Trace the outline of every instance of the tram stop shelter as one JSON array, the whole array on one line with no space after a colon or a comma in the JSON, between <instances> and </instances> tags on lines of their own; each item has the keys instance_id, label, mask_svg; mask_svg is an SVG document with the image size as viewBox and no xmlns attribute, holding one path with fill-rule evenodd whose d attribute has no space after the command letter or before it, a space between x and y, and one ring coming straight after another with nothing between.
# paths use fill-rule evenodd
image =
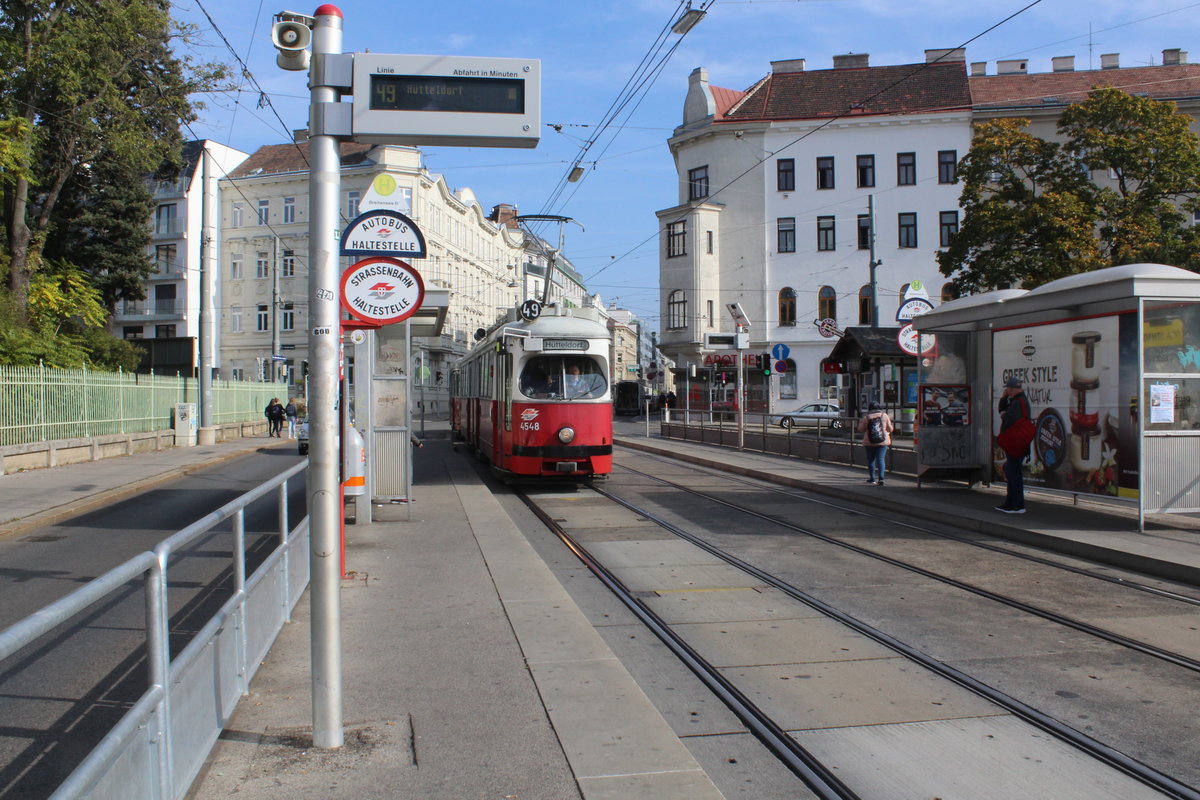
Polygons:
<instances>
[{"instance_id":1,"label":"tram stop shelter","mask_svg":"<svg viewBox=\"0 0 1200 800\"><path fill-rule=\"evenodd\" d=\"M425 290L421 307L405 321L368 330L354 344L354 397L357 426L363 430L366 454L365 477L366 502L357 507L357 519L371 522L371 502L405 502L407 513L411 516L412 474L412 378L415 374L412 353L412 338L417 337L441 337L449 305L449 290Z\"/></svg>"},{"instance_id":2,"label":"tram stop shelter","mask_svg":"<svg viewBox=\"0 0 1200 800\"><path fill-rule=\"evenodd\" d=\"M917 359L903 350L898 343L899 327L862 327L848 327L821 364L825 372L836 372L843 375L839 400L845 416L856 417L864 414L871 400L879 402L906 431L916 405Z\"/></svg>"},{"instance_id":3,"label":"tram stop shelter","mask_svg":"<svg viewBox=\"0 0 1200 800\"><path fill-rule=\"evenodd\" d=\"M1156 264L1132 264L1070 276L1030 290L1002 290L956 299L913 319L922 340L918 374L918 476L990 481L1001 479L1004 454L994 443L999 427L998 401L1006 379L1019 378L1030 405L1037 432L1025 467L1026 485L1076 494L1112 498L1137 504L1140 531L1146 514L1200 512L1200 275L1180 268Z\"/></svg>"}]
</instances>

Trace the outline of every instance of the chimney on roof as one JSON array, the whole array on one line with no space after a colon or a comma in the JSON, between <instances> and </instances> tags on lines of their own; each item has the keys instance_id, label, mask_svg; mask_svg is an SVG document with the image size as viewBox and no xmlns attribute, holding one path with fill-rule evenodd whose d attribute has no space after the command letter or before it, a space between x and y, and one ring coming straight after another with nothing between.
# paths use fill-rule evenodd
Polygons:
<instances>
[{"instance_id":1,"label":"chimney on roof","mask_svg":"<svg viewBox=\"0 0 1200 800\"><path fill-rule=\"evenodd\" d=\"M865 68L869 66L869 54L864 53L862 54L855 54L835 55L833 58L833 65L835 69Z\"/></svg>"},{"instance_id":2,"label":"chimney on roof","mask_svg":"<svg viewBox=\"0 0 1200 800\"><path fill-rule=\"evenodd\" d=\"M1023 59L1014 59L1012 60L1003 60L997 61L997 73L1000 75L1015 74L1027 74L1027 60Z\"/></svg>"},{"instance_id":3,"label":"chimney on roof","mask_svg":"<svg viewBox=\"0 0 1200 800\"><path fill-rule=\"evenodd\" d=\"M987 64L986 60L981 62L972 62L970 66L970 76L987 76Z\"/></svg>"},{"instance_id":4,"label":"chimney on roof","mask_svg":"<svg viewBox=\"0 0 1200 800\"><path fill-rule=\"evenodd\" d=\"M689 76L688 90L685 99L683 110L683 125L700 122L714 116L716 112L716 103L708 79L707 69L703 67L696 67Z\"/></svg>"},{"instance_id":5,"label":"chimney on roof","mask_svg":"<svg viewBox=\"0 0 1200 800\"><path fill-rule=\"evenodd\" d=\"M1061 56L1052 58L1052 72L1074 72L1074 56Z\"/></svg>"},{"instance_id":6,"label":"chimney on roof","mask_svg":"<svg viewBox=\"0 0 1200 800\"><path fill-rule=\"evenodd\" d=\"M1177 48L1165 49L1162 51L1163 55L1163 66L1187 64L1187 52Z\"/></svg>"},{"instance_id":7,"label":"chimney on roof","mask_svg":"<svg viewBox=\"0 0 1200 800\"><path fill-rule=\"evenodd\" d=\"M801 58L797 59L774 61L771 62L772 74L802 72L806 70L806 59Z\"/></svg>"},{"instance_id":8,"label":"chimney on roof","mask_svg":"<svg viewBox=\"0 0 1200 800\"><path fill-rule=\"evenodd\" d=\"M965 62L965 48L942 48L940 49L925 49L926 64L937 62L939 63L952 62Z\"/></svg>"},{"instance_id":9,"label":"chimney on roof","mask_svg":"<svg viewBox=\"0 0 1200 800\"><path fill-rule=\"evenodd\" d=\"M519 226L517 219L518 213L517 207L513 205L505 203L501 203L493 207L492 211L487 218L488 220L516 230Z\"/></svg>"},{"instance_id":10,"label":"chimney on roof","mask_svg":"<svg viewBox=\"0 0 1200 800\"><path fill-rule=\"evenodd\" d=\"M1119 53L1113 53L1109 54L1101 54L1101 69L1115 69L1119 68Z\"/></svg>"}]
</instances>

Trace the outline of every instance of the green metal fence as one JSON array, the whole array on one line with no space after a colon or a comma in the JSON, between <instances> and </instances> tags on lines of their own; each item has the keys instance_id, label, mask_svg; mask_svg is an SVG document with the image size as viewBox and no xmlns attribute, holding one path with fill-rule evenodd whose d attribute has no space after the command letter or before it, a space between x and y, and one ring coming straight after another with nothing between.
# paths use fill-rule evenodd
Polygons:
<instances>
[{"instance_id":1,"label":"green metal fence","mask_svg":"<svg viewBox=\"0 0 1200 800\"><path fill-rule=\"evenodd\" d=\"M170 429L175 403L200 403L198 379L192 378L101 372L84 369L57 369L40 366L34 367L0 366L0 445L23 444L62 439ZM212 393L213 425L261 419L268 400L276 396L286 405L289 386L284 383L234 382L214 379Z\"/></svg>"}]
</instances>

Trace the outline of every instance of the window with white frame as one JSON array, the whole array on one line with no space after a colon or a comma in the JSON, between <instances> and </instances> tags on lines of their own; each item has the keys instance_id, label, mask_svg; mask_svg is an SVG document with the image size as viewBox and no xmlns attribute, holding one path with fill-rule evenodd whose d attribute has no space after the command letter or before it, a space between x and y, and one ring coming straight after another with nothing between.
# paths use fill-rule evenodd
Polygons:
<instances>
[{"instance_id":1,"label":"window with white frame","mask_svg":"<svg viewBox=\"0 0 1200 800\"><path fill-rule=\"evenodd\" d=\"M244 207L242 203L238 202L233 202L231 209L230 226L233 228L239 228L244 226Z\"/></svg>"},{"instance_id":2,"label":"window with white frame","mask_svg":"<svg viewBox=\"0 0 1200 800\"><path fill-rule=\"evenodd\" d=\"M285 197L283 200L283 215L282 222L285 224L293 224L296 220L296 197Z\"/></svg>"},{"instance_id":3,"label":"window with white frame","mask_svg":"<svg viewBox=\"0 0 1200 800\"><path fill-rule=\"evenodd\" d=\"M231 332L236 333L242 332L242 309L240 305L230 305L230 328Z\"/></svg>"},{"instance_id":4,"label":"window with white frame","mask_svg":"<svg viewBox=\"0 0 1200 800\"><path fill-rule=\"evenodd\" d=\"M262 279L270 277L270 257L268 252L264 251L257 252L256 263L256 278Z\"/></svg>"},{"instance_id":5,"label":"window with white frame","mask_svg":"<svg viewBox=\"0 0 1200 800\"><path fill-rule=\"evenodd\" d=\"M347 214L350 220L355 219L359 214L359 207L361 199L361 192L357 191L349 191L347 197Z\"/></svg>"},{"instance_id":6,"label":"window with white frame","mask_svg":"<svg viewBox=\"0 0 1200 800\"><path fill-rule=\"evenodd\" d=\"M286 250L282 252L281 271L281 277L287 278L295 276L295 267L296 259L294 251L290 250Z\"/></svg>"},{"instance_id":7,"label":"window with white frame","mask_svg":"<svg viewBox=\"0 0 1200 800\"><path fill-rule=\"evenodd\" d=\"M256 307L256 331L263 332L269 330L269 306L266 304L258 304Z\"/></svg>"},{"instance_id":8,"label":"window with white frame","mask_svg":"<svg viewBox=\"0 0 1200 800\"><path fill-rule=\"evenodd\" d=\"M257 221L259 225L267 225L269 222L269 209L270 203L269 199L259 199L257 206Z\"/></svg>"},{"instance_id":9,"label":"window with white frame","mask_svg":"<svg viewBox=\"0 0 1200 800\"><path fill-rule=\"evenodd\" d=\"M230 279L239 279L243 278L243 262L242 257L239 255L231 258L230 267Z\"/></svg>"},{"instance_id":10,"label":"window with white frame","mask_svg":"<svg viewBox=\"0 0 1200 800\"><path fill-rule=\"evenodd\" d=\"M281 307L281 330L286 331L293 331L295 328L295 310L294 303L290 302L284 302Z\"/></svg>"},{"instance_id":11,"label":"window with white frame","mask_svg":"<svg viewBox=\"0 0 1200 800\"><path fill-rule=\"evenodd\" d=\"M707 327L711 328L715 327L714 302L713 300L707 300Z\"/></svg>"},{"instance_id":12,"label":"window with white frame","mask_svg":"<svg viewBox=\"0 0 1200 800\"><path fill-rule=\"evenodd\" d=\"M240 367L231 367L231 379L235 381L244 381L245 377L244 368Z\"/></svg>"}]
</instances>

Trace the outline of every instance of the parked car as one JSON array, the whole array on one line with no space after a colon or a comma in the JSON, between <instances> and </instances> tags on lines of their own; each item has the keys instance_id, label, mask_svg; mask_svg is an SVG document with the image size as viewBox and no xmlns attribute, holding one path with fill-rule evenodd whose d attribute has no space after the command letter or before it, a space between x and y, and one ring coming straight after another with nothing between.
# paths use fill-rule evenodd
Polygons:
<instances>
[{"instance_id":1,"label":"parked car","mask_svg":"<svg viewBox=\"0 0 1200 800\"><path fill-rule=\"evenodd\" d=\"M845 424L839 404L829 401L818 401L805 404L794 410L772 415L769 419L771 424L777 424L784 429L788 429L799 426L822 426L841 429Z\"/></svg>"},{"instance_id":2,"label":"parked car","mask_svg":"<svg viewBox=\"0 0 1200 800\"><path fill-rule=\"evenodd\" d=\"M307 418L298 418L296 425L296 434L298 445L298 451L299 455L303 456L308 454L309 446L309 422Z\"/></svg>"}]
</instances>

